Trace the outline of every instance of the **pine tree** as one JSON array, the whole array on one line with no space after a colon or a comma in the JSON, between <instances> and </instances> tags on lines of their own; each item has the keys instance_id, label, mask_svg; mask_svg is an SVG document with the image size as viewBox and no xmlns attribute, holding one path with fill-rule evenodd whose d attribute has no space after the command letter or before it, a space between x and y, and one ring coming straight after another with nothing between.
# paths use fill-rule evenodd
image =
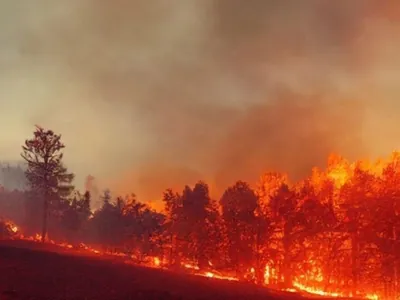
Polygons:
<instances>
[{"instance_id":1,"label":"pine tree","mask_svg":"<svg viewBox=\"0 0 400 300\"><path fill-rule=\"evenodd\" d=\"M73 173L68 173L62 162L63 155L62 150L66 147L61 141L61 135L56 135L53 131L44 129L36 125L33 138L26 140L22 147L23 151L21 155L27 163L26 175L29 186L32 192L40 196L43 200L42 238L42 243L46 239L48 228L48 222L49 210L58 208L60 203L70 195L74 187L71 184L74 177Z\"/></svg>"}]
</instances>

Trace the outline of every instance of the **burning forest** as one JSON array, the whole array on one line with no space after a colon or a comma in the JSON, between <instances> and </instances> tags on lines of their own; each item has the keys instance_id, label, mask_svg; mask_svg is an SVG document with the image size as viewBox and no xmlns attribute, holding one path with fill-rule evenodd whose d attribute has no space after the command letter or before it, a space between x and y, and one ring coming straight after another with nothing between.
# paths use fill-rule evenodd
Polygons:
<instances>
[{"instance_id":1,"label":"burning forest","mask_svg":"<svg viewBox=\"0 0 400 300\"><path fill-rule=\"evenodd\" d=\"M0 28L0 122L0 238L5 243L23 243L121 260L125 263L161 269L149 271L172 274L192 274L209 278L191 277L209 283L221 279L232 281L218 284L248 285L255 289L326 297L400 300L400 121L400 84L400 1L337 0L281 1L254 0L132 1L0 1L0 18L5 25Z\"/></svg>"},{"instance_id":2,"label":"burning forest","mask_svg":"<svg viewBox=\"0 0 400 300\"><path fill-rule=\"evenodd\" d=\"M239 181L228 187L218 200L212 199L206 182L200 181L193 186L185 186L182 191L166 189L162 197L164 208L159 212L136 199L134 194L124 197L114 197L109 190L102 194L103 205L92 212L90 192L80 193L73 188L73 174L68 172L62 161L64 144L53 131L37 127L33 137L24 143L22 155L27 163L26 177L30 188L24 191L2 189L0 195L0 210L2 217L1 238L36 240L96 254L120 256L134 263L180 272L184 271L211 278L251 282L274 289L303 292L325 296L376 299L397 299L399 294L400 226L400 153L395 152L388 158L374 162L360 161L350 162L337 155L329 156L326 169L313 168L308 177L298 182L291 182L286 174L266 171L255 184Z\"/></svg>"}]
</instances>

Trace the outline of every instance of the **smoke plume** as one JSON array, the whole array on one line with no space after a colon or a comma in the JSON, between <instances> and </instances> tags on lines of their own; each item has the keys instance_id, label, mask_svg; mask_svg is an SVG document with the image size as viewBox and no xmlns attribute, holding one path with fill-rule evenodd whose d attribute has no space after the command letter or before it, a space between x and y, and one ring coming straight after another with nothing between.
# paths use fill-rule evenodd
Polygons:
<instances>
[{"instance_id":1,"label":"smoke plume","mask_svg":"<svg viewBox=\"0 0 400 300\"><path fill-rule=\"evenodd\" d=\"M399 8L398 2L348 1L184 0L127 1L71 0L67 2L14 0L0 2L0 38L2 45L0 52L0 120L3 130L0 134L0 154L4 160L17 158L23 140L30 135L35 122L61 133L67 146L65 157L69 168L77 174L78 186L88 174L93 174L101 185L122 193L133 191L143 200L156 200L167 187L180 188L199 179L208 180L215 195L238 178L251 181L270 168L287 171L295 179L308 173L313 165L324 165L328 152L337 151L351 158L385 154L400 145L395 141L400 132L396 116L400 110L397 98L399 94Z\"/></svg>"}]
</instances>

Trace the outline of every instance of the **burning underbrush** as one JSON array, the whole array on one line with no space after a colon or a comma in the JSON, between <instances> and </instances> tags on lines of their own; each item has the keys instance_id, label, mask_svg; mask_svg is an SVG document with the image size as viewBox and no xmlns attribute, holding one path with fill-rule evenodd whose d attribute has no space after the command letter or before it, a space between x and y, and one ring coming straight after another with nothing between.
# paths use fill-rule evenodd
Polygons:
<instances>
[{"instance_id":1,"label":"burning underbrush","mask_svg":"<svg viewBox=\"0 0 400 300\"><path fill-rule=\"evenodd\" d=\"M116 258L122 260L124 263L159 269L171 270L177 272L182 272L190 274L219 280L238 281L243 280L235 276L234 271L226 272L221 272L215 269L211 261L208 262L208 266L202 269L193 262L186 261L182 261L179 266L174 265L170 265L168 259L155 256L147 256L143 257L140 253L134 254L123 252L97 249L83 243L75 244L71 244L63 242L59 242L48 239L45 244L56 246L71 253L77 253L90 254L106 258ZM279 286L269 285L273 279L277 279L276 272L267 265L265 268L263 276L264 280L263 285L288 292L312 294L321 296L332 297L352 297L352 295L338 292L326 292L320 289L301 283L295 279L291 288L277 288ZM32 236L25 236L17 225L8 220L0 220L0 226L1 230L0 240L22 240L42 243L42 237L39 233ZM256 280L255 269L251 267L244 276L244 281L253 282ZM356 298L375 299L380 299L376 294L367 294L363 295L359 292ZM304 279L304 275L300 277Z\"/></svg>"},{"instance_id":2,"label":"burning underbrush","mask_svg":"<svg viewBox=\"0 0 400 300\"><path fill-rule=\"evenodd\" d=\"M9 221L3 220L0 219L0 239L10 239L18 237L18 227L13 223Z\"/></svg>"},{"instance_id":3,"label":"burning underbrush","mask_svg":"<svg viewBox=\"0 0 400 300\"><path fill-rule=\"evenodd\" d=\"M64 242L58 242L50 239L46 241L46 244L54 245L61 248L84 253L97 255L105 257L113 257L122 259L127 263L144 266L152 268L167 269L173 269L176 271L183 271L195 275L211 278L234 281L238 281L238 279L233 276L228 276L212 269L212 264L210 261L208 271L203 271L197 266L187 262L183 263L176 269L176 266L170 267L167 260L154 256L143 256L139 254L134 254L109 250L101 250L85 244L83 243L75 244L71 244ZM21 231L19 227L11 221L7 220L0 220L0 240L23 240L41 243L43 238L39 233L32 236L25 236Z\"/></svg>"},{"instance_id":4,"label":"burning underbrush","mask_svg":"<svg viewBox=\"0 0 400 300\"><path fill-rule=\"evenodd\" d=\"M226 189L218 202L210 197L207 183L200 181L191 187L186 186L180 194L168 188L163 195L164 211L158 212L138 201L134 194L125 198L113 198L108 190L102 197L103 206L94 212L90 210L90 193L52 202L49 211L48 237L60 237L58 241L46 239L48 243L57 245L67 250L123 260L127 263L191 274L216 279L254 283L273 289L331 297L348 297L370 299L399 300L400 290L400 153L395 153L387 159L374 162L362 161L350 162L337 155L330 156L326 169L313 169L309 177L295 183L291 182L286 174L275 172L265 173L254 187L245 182L239 181ZM42 241L40 221L27 224L24 229L31 229L29 234L10 222L1 222L1 238ZM22 194L23 201L32 206L27 206L27 215L42 216L38 203L43 203L43 198L33 199ZM9 193L4 199L17 196Z\"/></svg>"}]
</instances>

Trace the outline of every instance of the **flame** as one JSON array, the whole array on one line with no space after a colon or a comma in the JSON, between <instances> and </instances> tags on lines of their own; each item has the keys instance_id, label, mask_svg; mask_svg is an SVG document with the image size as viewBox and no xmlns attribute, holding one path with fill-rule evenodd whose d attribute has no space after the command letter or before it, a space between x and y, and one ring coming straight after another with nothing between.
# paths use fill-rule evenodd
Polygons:
<instances>
[{"instance_id":1,"label":"flame","mask_svg":"<svg viewBox=\"0 0 400 300\"><path fill-rule=\"evenodd\" d=\"M295 279L293 282L293 288L287 288L282 290L294 293L300 291L321 296L332 297L342 297L347 296L343 293L335 292L327 292L321 289L300 283L300 279ZM194 270L194 275L215 279L234 281L239 281L239 279L233 276L217 274L215 272L209 271L201 272L199 267L194 263L182 263L183 268ZM96 254L117 256L118 257L126 257L126 254L119 252L109 253L95 249L81 242L76 248L92 253ZM264 272L264 284L268 285L271 279L278 279L275 269L269 265L266 265ZM323 281L323 277L320 269L316 265L314 261L309 261L313 266L309 275L314 281L319 282ZM146 265L149 267L162 268L162 260L158 257L151 257L150 264ZM59 243L52 240L48 240L47 243L71 250L74 246L65 242ZM41 235L37 233L34 236L26 237L21 234L17 238L37 242L41 242ZM11 222L7 222L7 224L14 233L20 232L18 226ZM368 294L363 298L373 300L380 300L379 296L376 294ZM251 267L249 270L250 274L255 274L255 268ZM212 262L208 261L209 266L213 266Z\"/></svg>"},{"instance_id":2,"label":"flame","mask_svg":"<svg viewBox=\"0 0 400 300\"><path fill-rule=\"evenodd\" d=\"M210 278L218 279L222 280L235 281L240 281L237 278L229 276L219 275L216 274L211 272L206 272L202 273L198 273L194 274L197 275Z\"/></svg>"},{"instance_id":3,"label":"flame","mask_svg":"<svg viewBox=\"0 0 400 300\"><path fill-rule=\"evenodd\" d=\"M186 263L182 265L184 266L184 267L188 269L192 269L199 270L199 267L196 265L188 263Z\"/></svg>"},{"instance_id":4,"label":"flame","mask_svg":"<svg viewBox=\"0 0 400 300\"><path fill-rule=\"evenodd\" d=\"M400 152L394 152L390 158L373 162L362 160L351 163L338 155L331 155L328 160L326 170L313 169L310 177L301 184L290 185L297 191L310 183L317 193L323 194L324 189L331 191L335 198L331 201L335 207L340 207L335 201L342 201L340 193L359 180L363 180L362 171L366 171L368 181L369 175L372 179L368 184L368 194L370 189L374 191L382 192L387 186L382 185L383 179L388 178L393 186L398 186L400 170ZM303 242L311 249L305 256L301 270L297 271L292 275L291 280L284 290L289 292L306 293L327 297L356 297L374 300L382 299L380 295L373 290L366 289L369 293L359 291L352 295L346 282L339 280L340 275L328 273L324 260L328 258L319 254L308 241ZM268 213L269 206L271 198L279 192L282 185L289 185L287 174L269 173L262 177L257 192L260 199L260 206L264 213ZM208 261L208 265L204 269L199 267L196 261L187 260L181 263L181 267L188 273L214 279L237 281L240 279L226 272L222 274L217 267L217 261ZM282 259L278 254L276 259L269 257L269 261L263 267L263 285L271 287L279 286L284 280L281 263ZM65 242L58 243L49 239L47 242L71 250L75 248L98 255L109 255L126 258L133 260L137 258L139 254L129 257L124 253L108 253L81 243L77 248ZM144 262L146 266L156 268L167 268L168 263L164 257L160 256L148 257L148 261ZM20 228L12 222L7 222L8 228L20 238L35 241L41 241L42 236L38 234L25 238L20 232ZM244 276L246 280L259 280L257 270L254 263L244 266L245 272ZM347 252L350 246L348 240L343 242ZM328 196L324 195L321 199L324 205ZM277 233L275 237L282 238L281 233ZM326 247L322 238L322 244L321 248ZM279 250L277 245L273 250Z\"/></svg>"},{"instance_id":5,"label":"flame","mask_svg":"<svg viewBox=\"0 0 400 300\"><path fill-rule=\"evenodd\" d=\"M183 263L182 266L187 269L195 270L194 275L202 276L205 277L218 279L232 281L237 281L239 280L235 277L227 275L220 275L210 271L200 272L200 268L196 265L192 263ZM209 265L212 266L212 264L213 263L209 262Z\"/></svg>"},{"instance_id":6,"label":"flame","mask_svg":"<svg viewBox=\"0 0 400 300\"><path fill-rule=\"evenodd\" d=\"M19 232L18 231L18 227L14 225L11 226L11 231L15 233Z\"/></svg>"},{"instance_id":7,"label":"flame","mask_svg":"<svg viewBox=\"0 0 400 300\"><path fill-rule=\"evenodd\" d=\"M153 261L155 266L160 266L161 264L161 262L159 258L158 257L154 257Z\"/></svg>"},{"instance_id":8,"label":"flame","mask_svg":"<svg viewBox=\"0 0 400 300\"><path fill-rule=\"evenodd\" d=\"M19 232L19 227L15 224L12 222L8 220L7 221L3 221L6 227L10 231L15 234Z\"/></svg>"},{"instance_id":9,"label":"flame","mask_svg":"<svg viewBox=\"0 0 400 300\"><path fill-rule=\"evenodd\" d=\"M294 283L293 281L293 286L299 289L299 290L304 291L308 293L322 296L335 297L344 297L344 295L340 293L332 293L326 292L321 289L316 288L307 286L295 281Z\"/></svg>"},{"instance_id":10,"label":"flame","mask_svg":"<svg viewBox=\"0 0 400 300\"><path fill-rule=\"evenodd\" d=\"M271 273L270 275L270 269L269 265L266 265L264 273L264 284L268 285L270 282Z\"/></svg>"}]
</instances>

